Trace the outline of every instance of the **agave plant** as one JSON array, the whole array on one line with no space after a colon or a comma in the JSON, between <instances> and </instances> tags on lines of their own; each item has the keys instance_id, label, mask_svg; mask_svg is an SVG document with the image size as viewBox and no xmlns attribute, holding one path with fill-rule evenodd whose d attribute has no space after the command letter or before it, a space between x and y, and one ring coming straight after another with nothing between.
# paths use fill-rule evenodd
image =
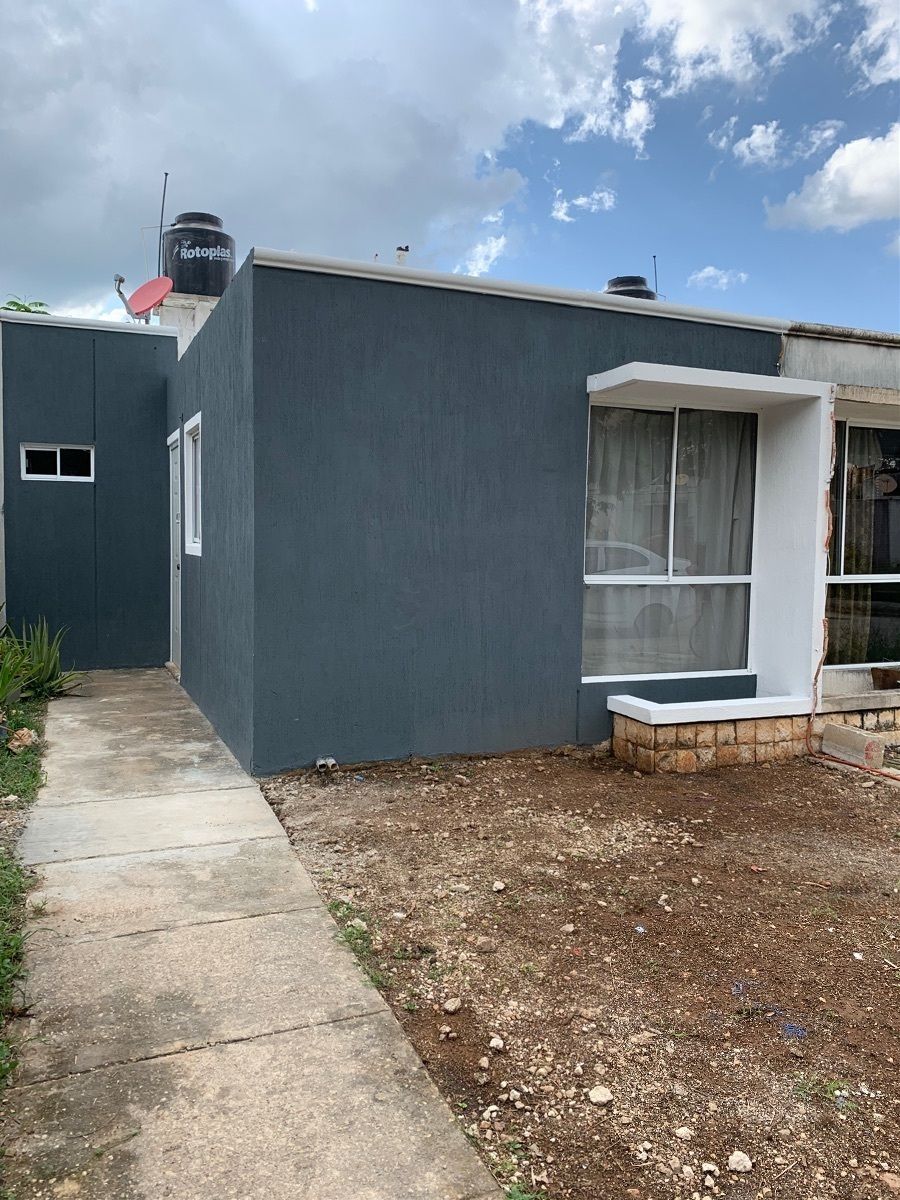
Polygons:
<instances>
[{"instance_id":1,"label":"agave plant","mask_svg":"<svg viewBox=\"0 0 900 1200\"><path fill-rule=\"evenodd\" d=\"M85 678L83 673L73 670L63 670L61 663L61 643L66 631L63 627L51 638L47 621L40 617L36 623L24 627L21 639L10 634L9 639L16 647L27 665L28 677L25 688L30 695L47 698L64 694L79 686Z\"/></svg>"},{"instance_id":2,"label":"agave plant","mask_svg":"<svg viewBox=\"0 0 900 1200\"><path fill-rule=\"evenodd\" d=\"M0 709L5 709L10 702L14 702L22 690L27 687L31 680L30 664L23 654L18 643L14 638L5 637L0 640Z\"/></svg>"}]
</instances>

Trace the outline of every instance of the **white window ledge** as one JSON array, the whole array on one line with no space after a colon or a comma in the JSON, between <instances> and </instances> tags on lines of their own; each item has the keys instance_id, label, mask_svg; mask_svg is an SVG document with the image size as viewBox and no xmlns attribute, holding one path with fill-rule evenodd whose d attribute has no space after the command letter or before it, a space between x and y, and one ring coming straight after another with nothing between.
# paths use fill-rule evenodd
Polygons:
<instances>
[{"instance_id":1,"label":"white window ledge","mask_svg":"<svg viewBox=\"0 0 900 1200\"><path fill-rule=\"evenodd\" d=\"M812 706L811 697L790 695L707 701L659 703L629 695L608 696L607 706L610 711L653 726L662 725L791 716L808 716Z\"/></svg>"}]
</instances>

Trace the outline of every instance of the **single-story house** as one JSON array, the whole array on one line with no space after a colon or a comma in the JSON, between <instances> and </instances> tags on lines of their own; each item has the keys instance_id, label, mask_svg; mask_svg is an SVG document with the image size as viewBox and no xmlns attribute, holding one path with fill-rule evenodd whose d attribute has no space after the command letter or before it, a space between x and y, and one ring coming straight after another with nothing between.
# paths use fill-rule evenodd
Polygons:
<instances>
[{"instance_id":1,"label":"single-story house","mask_svg":"<svg viewBox=\"0 0 900 1200\"><path fill-rule=\"evenodd\" d=\"M750 317L619 295L572 291L257 249L253 251L180 358L172 329L0 313L3 462L3 577L8 618L14 625L41 615L69 629L66 647L80 668L170 666L241 762L258 774L298 767L330 755L342 763L610 739L617 755L647 770L685 770L806 753L812 713L896 728L900 689L873 689L871 666L900 664L900 336Z\"/></svg>"}]
</instances>

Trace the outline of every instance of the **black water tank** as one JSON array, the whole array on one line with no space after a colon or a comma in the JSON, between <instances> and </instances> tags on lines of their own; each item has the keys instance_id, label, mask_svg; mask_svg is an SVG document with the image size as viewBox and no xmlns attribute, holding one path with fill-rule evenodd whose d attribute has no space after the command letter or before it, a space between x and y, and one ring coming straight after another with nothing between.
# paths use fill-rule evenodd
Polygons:
<instances>
[{"instance_id":1,"label":"black water tank","mask_svg":"<svg viewBox=\"0 0 900 1200\"><path fill-rule=\"evenodd\" d=\"M200 212L186 212L177 216L175 224L164 231L164 252L165 272L173 281L175 293L206 296L221 296L233 277L235 246L234 239L223 231L223 221L213 214Z\"/></svg>"},{"instance_id":2,"label":"black water tank","mask_svg":"<svg viewBox=\"0 0 900 1200\"><path fill-rule=\"evenodd\" d=\"M621 276L610 279L605 290L606 294L625 296L653 300L657 299L656 293L649 287L647 279L641 276Z\"/></svg>"}]
</instances>

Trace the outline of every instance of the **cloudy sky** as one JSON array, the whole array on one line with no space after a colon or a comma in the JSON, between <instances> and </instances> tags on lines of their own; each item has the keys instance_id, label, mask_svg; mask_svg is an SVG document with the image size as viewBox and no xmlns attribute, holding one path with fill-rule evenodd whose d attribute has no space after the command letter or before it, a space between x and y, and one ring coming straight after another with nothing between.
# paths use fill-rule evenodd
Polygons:
<instances>
[{"instance_id":1,"label":"cloudy sky","mask_svg":"<svg viewBox=\"0 0 900 1200\"><path fill-rule=\"evenodd\" d=\"M0 291L46 300L54 310L94 315L115 309L109 280L119 270L134 287L155 270L155 223L163 171L170 171L167 215L198 208L221 213L243 259L251 245L390 262L397 242L411 244L410 265L592 290L617 273L651 273L658 255L660 292L678 302L777 316L894 329L900 320L900 120L900 38L897 0L503 0L145 0L0 0Z\"/></svg>"}]
</instances>

